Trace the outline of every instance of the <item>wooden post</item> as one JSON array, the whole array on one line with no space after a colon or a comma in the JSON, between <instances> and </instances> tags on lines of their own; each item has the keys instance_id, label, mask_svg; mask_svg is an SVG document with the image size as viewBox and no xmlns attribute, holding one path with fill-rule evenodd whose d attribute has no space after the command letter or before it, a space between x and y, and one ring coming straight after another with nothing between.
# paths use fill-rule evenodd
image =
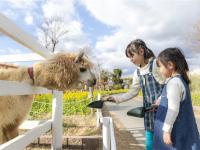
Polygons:
<instances>
[{"instance_id":1,"label":"wooden post","mask_svg":"<svg viewBox=\"0 0 200 150\"><path fill-rule=\"evenodd\" d=\"M52 114L52 150L61 150L62 148L62 129L63 123L62 116L63 108L62 104L63 96L63 92L55 91L53 91L53 97Z\"/></svg>"}]
</instances>

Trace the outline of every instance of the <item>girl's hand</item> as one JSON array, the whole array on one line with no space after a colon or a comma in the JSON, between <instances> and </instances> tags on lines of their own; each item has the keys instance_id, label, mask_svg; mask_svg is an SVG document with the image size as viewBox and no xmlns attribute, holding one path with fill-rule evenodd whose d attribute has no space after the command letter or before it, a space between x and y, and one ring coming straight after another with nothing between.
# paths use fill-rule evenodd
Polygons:
<instances>
[{"instance_id":1,"label":"girl's hand","mask_svg":"<svg viewBox=\"0 0 200 150\"><path fill-rule=\"evenodd\" d=\"M163 139L164 143L168 145L172 145L171 136L171 134L167 132L164 132L163 135Z\"/></svg>"},{"instance_id":2,"label":"girl's hand","mask_svg":"<svg viewBox=\"0 0 200 150\"><path fill-rule=\"evenodd\" d=\"M157 109L160 104L160 96L156 101L155 99L155 103L151 105L152 108L151 112L152 110L153 112L157 110Z\"/></svg>"},{"instance_id":3,"label":"girl's hand","mask_svg":"<svg viewBox=\"0 0 200 150\"><path fill-rule=\"evenodd\" d=\"M155 101L155 105L160 105L160 102L161 98L160 97Z\"/></svg>"},{"instance_id":4,"label":"girl's hand","mask_svg":"<svg viewBox=\"0 0 200 150\"><path fill-rule=\"evenodd\" d=\"M114 102L112 103L117 103L116 99L114 97L110 96L105 96L101 98L105 101Z\"/></svg>"}]
</instances>

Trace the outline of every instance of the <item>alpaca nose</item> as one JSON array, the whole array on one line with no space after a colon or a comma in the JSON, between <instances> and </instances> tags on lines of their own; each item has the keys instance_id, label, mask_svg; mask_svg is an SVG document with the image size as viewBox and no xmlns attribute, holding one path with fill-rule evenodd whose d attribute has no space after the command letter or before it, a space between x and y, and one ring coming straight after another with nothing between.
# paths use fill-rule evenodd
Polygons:
<instances>
[{"instance_id":1,"label":"alpaca nose","mask_svg":"<svg viewBox=\"0 0 200 150\"><path fill-rule=\"evenodd\" d=\"M93 79L93 84L96 85L96 78Z\"/></svg>"},{"instance_id":2,"label":"alpaca nose","mask_svg":"<svg viewBox=\"0 0 200 150\"><path fill-rule=\"evenodd\" d=\"M96 85L96 77L94 73L90 70L90 72L91 78L87 80L87 86L90 87L94 87L92 86Z\"/></svg>"},{"instance_id":3,"label":"alpaca nose","mask_svg":"<svg viewBox=\"0 0 200 150\"><path fill-rule=\"evenodd\" d=\"M96 85L96 78L92 78L94 79L87 80L87 86L90 87L94 87L92 86Z\"/></svg>"}]
</instances>

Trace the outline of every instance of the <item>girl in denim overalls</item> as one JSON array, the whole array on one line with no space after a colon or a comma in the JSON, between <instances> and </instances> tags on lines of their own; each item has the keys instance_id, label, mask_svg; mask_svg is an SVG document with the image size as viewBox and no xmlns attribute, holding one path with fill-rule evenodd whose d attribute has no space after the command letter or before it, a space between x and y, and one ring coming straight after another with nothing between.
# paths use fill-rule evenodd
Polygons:
<instances>
[{"instance_id":1,"label":"girl in denim overalls","mask_svg":"<svg viewBox=\"0 0 200 150\"><path fill-rule=\"evenodd\" d=\"M117 103L123 102L129 100L138 95L140 89L142 89L143 97L143 103L144 107L148 107L155 103L156 101L159 97L161 93L163 87L161 83L164 83L164 79L162 77L159 72L159 68L157 67L155 58L153 52L146 46L145 42L139 39L138 39L129 43L127 47L125 52L127 57L130 58L131 62L139 67L137 69L134 73L132 88L126 93L122 95L118 96L111 96L107 97L107 99L112 100ZM152 150L153 134L154 128L154 124L155 112L151 111L147 111L149 112L145 112L144 118L144 122L146 138L146 150Z\"/></svg>"},{"instance_id":2,"label":"girl in denim overalls","mask_svg":"<svg viewBox=\"0 0 200 150\"><path fill-rule=\"evenodd\" d=\"M153 149L156 150L200 150L200 140L198 131L193 111L192 106L189 85L190 82L186 72L189 71L188 65L186 61L184 56L178 48L168 48L159 54L158 59L158 65L160 66L160 70L161 74L167 78L165 86L162 93L159 107L157 111L154 130L154 140Z\"/></svg>"}]
</instances>

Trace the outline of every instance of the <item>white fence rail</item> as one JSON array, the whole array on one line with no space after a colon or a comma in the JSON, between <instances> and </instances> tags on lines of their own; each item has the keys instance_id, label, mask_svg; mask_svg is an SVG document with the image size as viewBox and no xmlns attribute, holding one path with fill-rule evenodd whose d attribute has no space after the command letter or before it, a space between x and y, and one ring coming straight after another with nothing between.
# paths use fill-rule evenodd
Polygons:
<instances>
[{"instance_id":1,"label":"white fence rail","mask_svg":"<svg viewBox=\"0 0 200 150\"><path fill-rule=\"evenodd\" d=\"M52 116L52 120L47 121L42 124L37 125L37 126L26 133L26 134L18 136L4 144L0 145L0 150L12 150L16 149L17 150L21 150L23 149L38 137L40 136L51 129L52 129L52 149L55 150L61 150L62 148L62 101L63 93L58 91L53 91L53 104L52 109L53 111ZM44 88L39 87L35 87L24 83L22 83L11 81L1 81L0 79L0 96L15 95L40 94L45 93L52 93L52 91Z\"/></svg>"},{"instance_id":2,"label":"white fence rail","mask_svg":"<svg viewBox=\"0 0 200 150\"><path fill-rule=\"evenodd\" d=\"M17 62L21 62L36 61L40 61L45 59L39 55L35 53L29 53L27 54L18 54L10 55L12 54L8 55L0 55L0 62L2 63L6 63L10 62L9 63Z\"/></svg>"},{"instance_id":3,"label":"white fence rail","mask_svg":"<svg viewBox=\"0 0 200 150\"><path fill-rule=\"evenodd\" d=\"M46 88L32 86L28 84L24 83L22 83L14 81L10 81L0 80L0 96L17 95L24 95L37 94L52 93L52 91L50 90L44 89Z\"/></svg>"},{"instance_id":4,"label":"white fence rail","mask_svg":"<svg viewBox=\"0 0 200 150\"><path fill-rule=\"evenodd\" d=\"M23 149L28 145L35 139L39 137L41 135L45 133L51 129L51 127L52 121L50 120L42 124L25 133L24 135L20 135L4 144L3 143L0 147L0 150L21 150Z\"/></svg>"},{"instance_id":5,"label":"white fence rail","mask_svg":"<svg viewBox=\"0 0 200 150\"><path fill-rule=\"evenodd\" d=\"M27 34L12 21L8 18L2 14L0 12L0 32L1 32L11 38L15 41L21 44L37 53L45 58L47 58L51 56L52 54L47 49L37 42L34 38Z\"/></svg>"}]
</instances>

